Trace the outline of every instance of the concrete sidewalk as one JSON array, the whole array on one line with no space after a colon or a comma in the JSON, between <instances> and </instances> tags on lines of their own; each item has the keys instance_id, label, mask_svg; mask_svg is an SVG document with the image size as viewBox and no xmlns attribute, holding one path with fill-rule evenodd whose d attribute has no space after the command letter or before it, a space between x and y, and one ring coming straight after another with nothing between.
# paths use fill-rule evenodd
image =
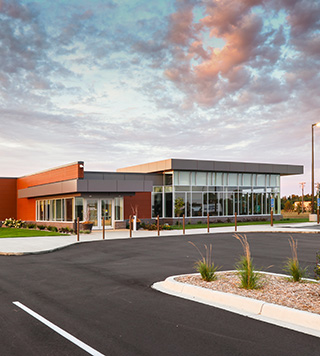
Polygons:
<instances>
[{"instance_id":1,"label":"concrete sidewalk","mask_svg":"<svg viewBox=\"0 0 320 356\"><path fill-rule=\"evenodd\" d=\"M77 242L77 235L63 236L50 236L36 237L14 238L4 238L0 239L0 254L5 255L15 255L50 252L73 244L94 241L102 241L102 231L94 231L90 234L80 234L80 242ZM260 232L281 232L290 234L293 233L320 233L320 226L313 222L294 224L277 224L272 227L269 225L254 225L238 226L237 233ZM120 239L129 239L129 230L106 230L105 235L105 240ZM133 233L133 238L157 237L157 231L150 231L140 230ZM235 233L234 226L210 228L210 233ZM183 230L165 230L160 232L160 236L174 236L178 235L182 236ZM187 229L185 235L206 234L207 229Z\"/></svg>"}]
</instances>

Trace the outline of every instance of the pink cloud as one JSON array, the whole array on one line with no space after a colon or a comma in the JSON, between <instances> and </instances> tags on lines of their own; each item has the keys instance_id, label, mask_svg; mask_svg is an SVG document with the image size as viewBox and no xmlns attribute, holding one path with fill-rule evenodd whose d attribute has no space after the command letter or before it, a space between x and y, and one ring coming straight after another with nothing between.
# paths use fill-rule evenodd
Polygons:
<instances>
[{"instance_id":1,"label":"pink cloud","mask_svg":"<svg viewBox=\"0 0 320 356\"><path fill-rule=\"evenodd\" d=\"M260 103L274 104L290 98L287 92L292 84L293 75L284 73L282 82L276 77L272 79L268 78L274 69L279 68L279 72L288 70L288 62L294 71L308 56L320 56L320 41L319 28L320 8L319 4L302 0L292 1L239 0L235 2L231 0L215 0L211 2L203 2L204 16L196 23L192 16L195 6L186 1L179 1L178 11L170 17L169 43L171 48L172 60L165 72L166 77L173 82L192 100L201 105L210 106L240 90L253 90L253 95L243 95L239 92L237 97L250 97L257 98L255 91L255 84L250 73L254 73L255 79L263 81L265 77L267 82L273 84L263 86L260 92L261 98ZM285 30L281 24L277 29L273 28L265 21L267 16L276 16L281 9L287 13L287 25ZM225 44L222 48L215 48L211 45L206 45L205 39L208 34L212 38L222 39ZM293 59L290 55L287 62L283 54L284 47L298 52ZM274 91L281 87L282 93L277 96ZM260 11L254 11L258 5ZM290 87L283 87L288 83ZM288 37L288 27L290 31Z\"/></svg>"}]
</instances>

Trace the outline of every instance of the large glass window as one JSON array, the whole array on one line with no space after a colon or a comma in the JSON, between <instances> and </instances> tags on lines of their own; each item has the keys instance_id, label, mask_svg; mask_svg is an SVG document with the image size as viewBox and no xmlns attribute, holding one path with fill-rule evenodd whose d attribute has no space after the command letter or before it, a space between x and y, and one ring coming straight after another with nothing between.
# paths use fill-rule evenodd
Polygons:
<instances>
[{"instance_id":1,"label":"large glass window","mask_svg":"<svg viewBox=\"0 0 320 356\"><path fill-rule=\"evenodd\" d=\"M240 215L255 215L270 214L270 198L265 192L279 194L280 175L269 175L258 173L243 173L180 171L174 173L175 179L175 185L171 191L171 186L165 186L163 207L165 208L164 217L170 217L171 212L176 217L183 215L179 209L182 209L185 215L189 217L195 217L199 216L204 217L209 213L210 216L231 216L237 213ZM173 192L173 197L169 195L167 200L165 194ZM153 197L153 210L155 201ZM171 207L173 204L173 212ZM180 207L176 204L179 203Z\"/></svg>"},{"instance_id":2,"label":"large glass window","mask_svg":"<svg viewBox=\"0 0 320 356\"><path fill-rule=\"evenodd\" d=\"M216 173L216 184L217 186L221 186L223 185L222 182L222 173Z\"/></svg>"},{"instance_id":3,"label":"large glass window","mask_svg":"<svg viewBox=\"0 0 320 356\"><path fill-rule=\"evenodd\" d=\"M251 174L243 174L243 186L250 186L250 188L252 184L251 181Z\"/></svg>"},{"instance_id":4,"label":"large glass window","mask_svg":"<svg viewBox=\"0 0 320 356\"><path fill-rule=\"evenodd\" d=\"M266 179L265 175L259 174L257 176L257 186L263 186L263 188L266 184Z\"/></svg>"},{"instance_id":5,"label":"large glass window","mask_svg":"<svg viewBox=\"0 0 320 356\"><path fill-rule=\"evenodd\" d=\"M219 215L219 211L221 210L219 206L218 197L218 193L213 193L209 192L208 195L208 212L210 216L217 216Z\"/></svg>"},{"instance_id":6,"label":"large glass window","mask_svg":"<svg viewBox=\"0 0 320 356\"><path fill-rule=\"evenodd\" d=\"M76 197L75 200L75 218L76 220L79 216L79 220L81 221L85 220L83 218L83 198L79 197Z\"/></svg>"},{"instance_id":7,"label":"large glass window","mask_svg":"<svg viewBox=\"0 0 320 356\"><path fill-rule=\"evenodd\" d=\"M57 221L61 221L63 220L62 218L63 216L62 201L61 199L57 199L56 202L56 219Z\"/></svg>"},{"instance_id":8,"label":"large glass window","mask_svg":"<svg viewBox=\"0 0 320 356\"><path fill-rule=\"evenodd\" d=\"M68 221L72 221L73 213L73 199L71 198L67 198L69 199L65 199L65 205L66 213L65 220Z\"/></svg>"},{"instance_id":9,"label":"large glass window","mask_svg":"<svg viewBox=\"0 0 320 356\"><path fill-rule=\"evenodd\" d=\"M185 212L185 194L187 193L177 193L175 194L174 209L174 213L175 217L182 217Z\"/></svg>"},{"instance_id":10,"label":"large glass window","mask_svg":"<svg viewBox=\"0 0 320 356\"><path fill-rule=\"evenodd\" d=\"M122 220L124 219L123 208L123 198L121 197L117 198L115 198L115 220Z\"/></svg>"},{"instance_id":11,"label":"large glass window","mask_svg":"<svg viewBox=\"0 0 320 356\"><path fill-rule=\"evenodd\" d=\"M237 186L238 184L238 175L235 173L229 173L229 180L228 185L231 186Z\"/></svg>"},{"instance_id":12,"label":"large glass window","mask_svg":"<svg viewBox=\"0 0 320 356\"><path fill-rule=\"evenodd\" d=\"M171 186L172 184L172 174L166 174L164 175L165 177L165 185L167 185Z\"/></svg>"},{"instance_id":13,"label":"large glass window","mask_svg":"<svg viewBox=\"0 0 320 356\"><path fill-rule=\"evenodd\" d=\"M254 212L254 214L261 214L263 212L262 207L262 193L253 193Z\"/></svg>"},{"instance_id":14,"label":"large glass window","mask_svg":"<svg viewBox=\"0 0 320 356\"><path fill-rule=\"evenodd\" d=\"M190 172L180 172L179 175L179 184L182 185L190 185Z\"/></svg>"},{"instance_id":15,"label":"large glass window","mask_svg":"<svg viewBox=\"0 0 320 356\"><path fill-rule=\"evenodd\" d=\"M193 193L192 196L192 216L202 216L202 193Z\"/></svg>"},{"instance_id":16,"label":"large glass window","mask_svg":"<svg viewBox=\"0 0 320 356\"><path fill-rule=\"evenodd\" d=\"M172 207L173 202L172 201L173 195L170 191L170 193L166 193L164 194L165 200L165 217L171 217L173 216Z\"/></svg>"},{"instance_id":17,"label":"large glass window","mask_svg":"<svg viewBox=\"0 0 320 356\"><path fill-rule=\"evenodd\" d=\"M162 211L162 203L163 205L162 196L163 196L162 193L153 193L152 196L152 215L153 217L157 217L159 214L159 217L161 217L163 216Z\"/></svg>"},{"instance_id":18,"label":"large glass window","mask_svg":"<svg viewBox=\"0 0 320 356\"><path fill-rule=\"evenodd\" d=\"M203 186L207 185L207 174L203 172L197 172L196 177L196 185L199 186Z\"/></svg>"}]
</instances>

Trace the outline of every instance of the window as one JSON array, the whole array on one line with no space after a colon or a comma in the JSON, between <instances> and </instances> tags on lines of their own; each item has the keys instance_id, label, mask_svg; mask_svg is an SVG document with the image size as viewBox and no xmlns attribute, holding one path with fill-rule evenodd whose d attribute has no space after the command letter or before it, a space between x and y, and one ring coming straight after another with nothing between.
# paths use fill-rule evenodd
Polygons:
<instances>
[{"instance_id":1,"label":"window","mask_svg":"<svg viewBox=\"0 0 320 356\"><path fill-rule=\"evenodd\" d=\"M193 193L192 196L192 216L202 216L202 193Z\"/></svg>"},{"instance_id":2,"label":"window","mask_svg":"<svg viewBox=\"0 0 320 356\"><path fill-rule=\"evenodd\" d=\"M265 175L259 174L257 176L257 186L263 186L263 188L266 184L266 179Z\"/></svg>"},{"instance_id":3,"label":"window","mask_svg":"<svg viewBox=\"0 0 320 356\"><path fill-rule=\"evenodd\" d=\"M124 219L123 210L123 198L121 197L122 198L118 197L120 198L115 198L115 220L122 220Z\"/></svg>"},{"instance_id":4,"label":"window","mask_svg":"<svg viewBox=\"0 0 320 356\"><path fill-rule=\"evenodd\" d=\"M190 185L190 172L180 172L179 175L179 185Z\"/></svg>"},{"instance_id":5,"label":"window","mask_svg":"<svg viewBox=\"0 0 320 356\"><path fill-rule=\"evenodd\" d=\"M73 213L73 199L71 198L67 198L69 199L65 199L65 205L66 213L65 220L68 221L72 221Z\"/></svg>"},{"instance_id":6,"label":"window","mask_svg":"<svg viewBox=\"0 0 320 356\"><path fill-rule=\"evenodd\" d=\"M83 198L80 197L76 197L75 200L75 217L77 220L78 216L80 221L81 221L85 220L83 218Z\"/></svg>"},{"instance_id":7,"label":"window","mask_svg":"<svg viewBox=\"0 0 320 356\"><path fill-rule=\"evenodd\" d=\"M162 193L153 193L152 196L152 215L153 217L157 217L158 214L160 216L158 217L163 217L162 207L163 201L163 197Z\"/></svg>"},{"instance_id":8,"label":"window","mask_svg":"<svg viewBox=\"0 0 320 356\"><path fill-rule=\"evenodd\" d=\"M198 186L202 186L207 185L207 174L204 172L197 172L196 177L196 185Z\"/></svg>"},{"instance_id":9,"label":"window","mask_svg":"<svg viewBox=\"0 0 320 356\"><path fill-rule=\"evenodd\" d=\"M251 174L243 174L243 186L250 186L252 185L251 180Z\"/></svg>"},{"instance_id":10,"label":"window","mask_svg":"<svg viewBox=\"0 0 320 356\"><path fill-rule=\"evenodd\" d=\"M217 186L221 186L223 185L222 182L222 173L216 173L216 184Z\"/></svg>"},{"instance_id":11,"label":"window","mask_svg":"<svg viewBox=\"0 0 320 356\"><path fill-rule=\"evenodd\" d=\"M229 180L228 185L231 186L237 186L238 184L238 175L235 173L229 173Z\"/></svg>"}]
</instances>

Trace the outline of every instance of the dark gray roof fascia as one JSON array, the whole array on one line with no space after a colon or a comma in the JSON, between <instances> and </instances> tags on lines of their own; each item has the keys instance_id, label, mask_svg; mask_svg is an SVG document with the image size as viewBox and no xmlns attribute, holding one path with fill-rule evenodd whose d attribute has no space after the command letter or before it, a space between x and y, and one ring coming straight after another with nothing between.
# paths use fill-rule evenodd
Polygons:
<instances>
[{"instance_id":1,"label":"dark gray roof fascia","mask_svg":"<svg viewBox=\"0 0 320 356\"><path fill-rule=\"evenodd\" d=\"M271 164L265 163L236 162L220 161L191 160L177 159L172 159L172 170L197 171L218 171L223 172L246 173L254 173L275 174L279 174L283 176L288 175L304 174L304 166L300 165Z\"/></svg>"}]
</instances>

